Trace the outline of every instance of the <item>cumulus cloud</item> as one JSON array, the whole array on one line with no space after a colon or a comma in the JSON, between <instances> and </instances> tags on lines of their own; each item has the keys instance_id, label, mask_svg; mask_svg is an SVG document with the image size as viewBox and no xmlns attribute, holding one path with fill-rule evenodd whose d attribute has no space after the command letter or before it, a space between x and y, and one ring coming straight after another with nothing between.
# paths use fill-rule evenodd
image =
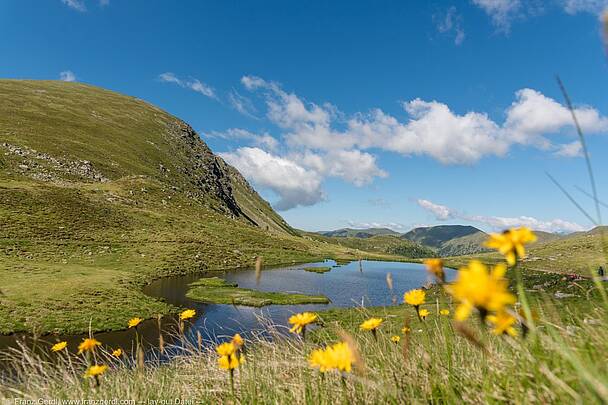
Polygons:
<instances>
[{"instance_id":1,"label":"cumulus cloud","mask_svg":"<svg viewBox=\"0 0 608 405\"><path fill-rule=\"evenodd\" d=\"M72 71L66 70L68 71L64 71L60 72L59 77L61 81L72 82L76 81L76 76Z\"/></svg>"},{"instance_id":2,"label":"cumulus cloud","mask_svg":"<svg viewBox=\"0 0 608 405\"><path fill-rule=\"evenodd\" d=\"M465 37L465 33L462 27L462 16L457 13L456 7L453 6L448 9L446 13L442 15L434 15L433 18L435 21L437 29L440 33L448 35L453 35L455 45L461 45L464 41Z\"/></svg>"},{"instance_id":3,"label":"cumulus cloud","mask_svg":"<svg viewBox=\"0 0 608 405\"><path fill-rule=\"evenodd\" d=\"M442 221L453 219L459 219L487 226L497 231L501 231L508 228L524 226L528 227L534 230L556 233L568 233L587 230L586 228L576 223L561 219L543 220L527 216L509 217L474 215L468 215L446 206L434 203L428 200L420 199L416 201L418 205L432 214L437 220Z\"/></svg>"},{"instance_id":4,"label":"cumulus cloud","mask_svg":"<svg viewBox=\"0 0 608 405\"><path fill-rule=\"evenodd\" d=\"M357 186L362 186L371 183L375 177L388 177L387 173L376 166L376 159L373 155L356 150L336 150L321 154L308 151L302 155L296 155L292 157L304 166L308 167L325 176L339 177Z\"/></svg>"},{"instance_id":5,"label":"cumulus cloud","mask_svg":"<svg viewBox=\"0 0 608 405\"><path fill-rule=\"evenodd\" d=\"M220 153L221 157L234 166L246 177L258 185L270 189L279 196L279 201L273 205L277 210L287 210L299 206L308 206L316 204L325 198L321 188L321 178L318 173L312 170L308 170L292 161L281 157L275 156L258 148L242 147L233 152Z\"/></svg>"},{"instance_id":6,"label":"cumulus cloud","mask_svg":"<svg viewBox=\"0 0 608 405\"><path fill-rule=\"evenodd\" d=\"M173 83L181 87L186 88L201 94L210 98L217 99L217 97L213 88L197 79L194 78L185 80L179 78L174 74L170 72L166 72L159 75L159 80L163 82L169 83Z\"/></svg>"},{"instance_id":7,"label":"cumulus cloud","mask_svg":"<svg viewBox=\"0 0 608 405\"><path fill-rule=\"evenodd\" d=\"M62 0L62 3L75 10L82 12L86 11L86 7L83 0Z\"/></svg>"},{"instance_id":8,"label":"cumulus cloud","mask_svg":"<svg viewBox=\"0 0 608 405\"><path fill-rule=\"evenodd\" d=\"M554 155L561 157L583 157L582 150L582 145L579 141L575 141L570 143L560 145L554 153Z\"/></svg>"},{"instance_id":9,"label":"cumulus cloud","mask_svg":"<svg viewBox=\"0 0 608 405\"><path fill-rule=\"evenodd\" d=\"M278 140L267 133L257 134L244 129L236 128L231 128L225 131L212 131L208 133L209 136L219 138L233 140L249 140L255 145L262 147L270 151L274 151L278 148L279 144Z\"/></svg>"}]
</instances>

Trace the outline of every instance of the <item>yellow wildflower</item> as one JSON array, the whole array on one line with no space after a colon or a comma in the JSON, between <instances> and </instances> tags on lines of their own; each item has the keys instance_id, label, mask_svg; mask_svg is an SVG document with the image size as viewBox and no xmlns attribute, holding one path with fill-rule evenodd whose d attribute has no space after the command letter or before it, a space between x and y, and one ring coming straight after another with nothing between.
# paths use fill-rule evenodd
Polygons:
<instances>
[{"instance_id":1,"label":"yellow wildflower","mask_svg":"<svg viewBox=\"0 0 608 405\"><path fill-rule=\"evenodd\" d=\"M244 339L238 333L234 335L231 341L237 348L241 347L244 343Z\"/></svg>"},{"instance_id":2,"label":"yellow wildflower","mask_svg":"<svg viewBox=\"0 0 608 405\"><path fill-rule=\"evenodd\" d=\"M179 317L181 321L187 320L193 318L196 314L196 310L192 309L186 309L180 313Z\"/></svg>"},{"instance_id":3,"label":"yellow wildflower","mask_svg":"<svg viewBox=\"0 0 608 405\"><path fill-rule=\"evenodd\" d=\"M427 319L425 318L430 315L430 311L429 311L426 309L421 309L418 313L421 319L423 320Z\"/></svg>"},{"instance_id":4,"label":"yellow wildflower","mask_svg":"<svg viewBox=\"0 0 608 405\"><path fill-rule=\"evenodd\" d=\"M479 261L473 260L465 267L460 268L455 282L450 285L446 286L446 290L460 303L456 309L455 316L456 320L463 320L469 317L473 309L477 308L483 318L489 312L495 312L503 309L505 305L512 304L515 302L515 296L509 292L507 282L504 278L506 270L506 266L501 263L489 271L487 267Z\"/></svg>"},{"instance_id":5,"label":"yellow wildflower","mask_svg":"<svg viewBox=\"0 0 608 405\"><path fill-rule=\"evenodd\" d=\"M66 341L62 341L55 344L51 347L51 351L54 352L58 352L63 350L67 347L67 343Z\"/></svg>"},{"instance_id":6,"label":"yellow wildflower","mask_svg":"<svg viewBox=\"0 0 608 405\"><path fill-rule=\"evenodd\" d=\"M427 268L427 271L433 275L441 282L445 282L445 274L443 266L443 260L435 258L433 259L428 259L423 261Z\"/></svg>"},{"instance_id":7,"label":"yellow wildflower","mask_svg":"<svg viewBox=\"0 0 608 405\"><path fill-rule=\"evenodd\" d=\"M218 364L221 369L229 370L231 371L237 368L237 367L245 362L244 356L240 356L235 353L228 355L220 356L218 360Z\"/></svg>"},{"instance_id":8,"label":"yellow wildflower","mask_svg":"<svg viewBox=\"0 0 608 405\"><path fill-rule=\"evenodd\" d=\"M293 325L289 332L298 334L302 333L305 329L306 326L317 321L318 317L317 314L309 312L303 312L305 313L300 313L292 315L289 319L288 322Z\"/></svg>"},{"instance_id":9,"label":"yellow wildflower","mask_svg":"<svg viewBox=\"0 0 608 405\"><path fill-rule=\"evenodd\" d=\"M496 335L507 334L511 336L517 336L517 332L513 325L517 322L516 318L507 312L503 310L494 315L490 315L486 318L494 327L492 333Z\"/></svg>"},{"instance_id":10,"label":"yellow wildflower","mask_svg":"<svg viewBox=\"0 0 608 405\"><path fill-rule=\"evenodd\" d=\"M351 371L354 358L353 353L348 344L344 342L339 342L323 350L319 349L312 352L309 358L309 363L311 366L319 368L322 373L330 370L336 370L342 372L349 372Z\"/></svg>"},{"instance_id":11,"label":"yellow wildflower","mask_svg":"<svg viewBox=\"0 0 608 405\"><path fill-rule=\"evenodd\" d=\"M401 331L403 334L407 334L411 332L411 328L408 326L404 326L401 330Z\"/></svg>"},{"instance_id":12,"label":"yellow wildflower","mask_svg":"<svg viewBox=\"0 0 608 405\"><path fill-rule=\"evenodd\" d=\"M114 357L118 358L122 356L123 352L121 348L120 348L113 350L112 355Z\"/></svg>"},{"instance_id":13,"label":"yellow wildflower","mask_svg":"<svg viewBox=\"0 0 608 405\"><path fill-rule=\"evenodd\" d=\"M399 343L401 339L401 337L397 335L395 335L391 337L391 341L394 343Z\"/></svg>"},{"instance_id":14,"label":"yellow wildflower","mask_svg":"<svg viewBox=\"0 0 608 405\"><path fill-rule=\"evenodd\" d=\"M425 300L426 292L420 289L415 289L409 291L404 294L404 302L415 307L416 308L421 305L424 304Z\"/></svg>"},{"instance_id":15,"label":"yellow wildflower","mask_svg":"<svg viewBox=\"0 0 608 405\"><path fill-rule=\"evenodd\" d=\"M136 317L131 319L130 319L128 323L128 328L130 328L137 327L143 320L142 318Z\"/></svg>"},{"instance_id":16,"label":"yellow wildflower","mask_svg":"<svg viewBox=\"0 0 608 405\"><path fill-rule=\"evenodd\" d=\"M96 377L103 374L107 371L108 367L107 365L91 365L87 370L84 375L85 379L86 378Z\"/></svg>"},{"instance_id":17,"label":"yellow wildflower","mask_svg":"<svg viewBox=\"0 0 608 405\"><path fill-rule=\"evenodd\" d=\"M383 323L383 319L379 318L371 318L367 320L360 324L360 329L367 331L374 331Z\"/></svg>"},{"instance_id":18,"label":"yellow wildflower","mask_svg":"<svg viewBox=\"0 0 608 405\"><path fill-rule=\"evenodd\" d=\"M517 259L522 259L525 255L525 244L536 241L537 237L529 228L523 227L506 230L502 233L496 233L490 234L490 238L485 242L485 246L498 250L505 258L510 267L516 264Z\"/></svg>"},{"instance_id":19,"label":"yellow wildflower","mask_svg":"<svg viewBox=\"0 0 608 405\"><path fill-rule=\"evenodd\" d=\"M236 349L235 345L231 342L224 342L216 347L216 349L217 353L221 356L229 356L235 353Z\"/></svg>"},{"instance_id":20,"label":"yellow wildflower","mask_svg":"<svg viewBox=\"0 0 608 405\"><path fill-rule=\"evenodd\" d=\"M87 338L83 340L78 347L78 354L80 354L87 351L93 351L97 348L96 347L101 345L101 343L95 339L93 338Z\"/></svg>"},{"instance_id":21,"label":"yellow wildflower","mask_svg":"<svg viewBox=\"0 0 608 405\"><path fill-rule=\"evenodd\" d=\"M442 309L439 311L440 315L444 316L448 316L450 314L450 310L448 309Z\"/></svg>"}]
</instances>

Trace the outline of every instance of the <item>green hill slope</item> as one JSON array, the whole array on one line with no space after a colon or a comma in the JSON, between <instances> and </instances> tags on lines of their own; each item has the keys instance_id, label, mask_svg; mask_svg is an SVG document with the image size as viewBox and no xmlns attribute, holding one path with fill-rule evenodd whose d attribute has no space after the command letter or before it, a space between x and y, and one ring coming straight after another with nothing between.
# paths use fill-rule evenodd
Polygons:
<instances>
[{"instance_id":1,"label":"green hill slope","mask_svg":"<svg viewBox=\"0 0 608 405\"><path fill-rule=\"evenodd\" d=\"M214 155L187 124L159 109L138 99L87 85L61 82L0 80L0 271L0 333L23 330L79 332L87 330L90 324L94 330L124 328L128 319L134 316L148 318L172 310L169 306L144 295L140 287L152 279L163 275L215 268L230 268L253 265L256 256L262 256L267 264L299 262L328 257L355 257L351 249L301 237L255 192L236 170Z\"/></svg>"},{"instance_id":2,"label":"green hill slope","mask_svg":"<svg viewBox=\"0 0 608 405\"><path fill-rule=\"evenodd\" d=\"M402 239L396 236L388 235L378 235L366 237L332 237L324 236L314 232L304 233L313 240L321 241L332 244L337 244L349 248L367 252L376 252L382 254L387 254L410 258L423 258L436 256L436 251L430 248L411 241Z\"/></svg>"},{"instance_id":3,"label":"green hill slope","mask_svg":"<svg viewBox=\"0 0 608 405\"><path fill-rule=\"evenodd\" d=\"M360 229L345 228L331 231L323 231L318 233L324 236L331 237L341 237L364 238L368 238L373 236L382 235L386 235L397 236L401 235L397 232L387 228L372 228Z\"/></svg>"}]
</instances>

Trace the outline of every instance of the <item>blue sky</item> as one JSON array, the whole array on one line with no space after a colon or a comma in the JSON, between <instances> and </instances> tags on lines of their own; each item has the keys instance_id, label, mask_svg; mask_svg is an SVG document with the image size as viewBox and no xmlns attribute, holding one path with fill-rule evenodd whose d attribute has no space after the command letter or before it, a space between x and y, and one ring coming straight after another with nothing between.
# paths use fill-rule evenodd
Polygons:
<instances>
[{"instance_id":1,"label":"blue sky","mask_svg":"<svg viewBox=\"0 0 608 405\"><path fill-rule=\"evenodd\" d=\"M567 232L593 226L546 177L549 172L590 210L593 202L575 187L589 190L583 158L554 75L559 74L566 84L586 133L601 194L608 184L607 138L608 114L605 95L608 87L607 60L602 41L600 15L608 0L527 1L523 0L409 1L220 1L68 0L7 0L0 3L0 77L77 80L145 99L190 123L213 150L237 167L292 225L309 231L344 227L389 226L401 232L418 225L469 223L486 230L526 224L540 230Z\"/></svg>"}]
</instances>

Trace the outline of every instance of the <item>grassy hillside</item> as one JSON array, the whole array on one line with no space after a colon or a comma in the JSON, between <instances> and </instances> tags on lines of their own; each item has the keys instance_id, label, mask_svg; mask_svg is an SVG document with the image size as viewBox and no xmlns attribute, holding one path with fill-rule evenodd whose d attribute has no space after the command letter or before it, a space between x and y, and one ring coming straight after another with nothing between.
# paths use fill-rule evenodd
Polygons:
<instances>
[{"instance_id":1,"label":"grassy hillside","mask_svg":"<svg viewBox=\"0 0 608 405\"><path fill-rule=\"evenodd\" d=\"M139 288L149 280L163 275L215 268L230 268L253 265L256 256L263 256L266 264L300 262L329 257L356 257L352 249L299 237L244 180L237 171L215 156L190 127L178 119L140 100L83 84L55 82L0 80L0 309L0 333L24 330L82 332L92 326L93 330L124 329L126 320L133 316L151 317L173 310L169 306L144 295Z\"/></svg>"},{"instance_id":2,"label":"grassy hillside","mask_svg":"<svg viewBox=\"0 0 608 405\"><path fill-rule=\"evenodd\" d=\"M440 248L441 244L452 239L477 233L483 232L473 226L455 225L439 225L441 226L425 227L416 228L406 233L401 236L405 239L413 241L428 246L436 248Z\"/></svg>"}]
</instances>

